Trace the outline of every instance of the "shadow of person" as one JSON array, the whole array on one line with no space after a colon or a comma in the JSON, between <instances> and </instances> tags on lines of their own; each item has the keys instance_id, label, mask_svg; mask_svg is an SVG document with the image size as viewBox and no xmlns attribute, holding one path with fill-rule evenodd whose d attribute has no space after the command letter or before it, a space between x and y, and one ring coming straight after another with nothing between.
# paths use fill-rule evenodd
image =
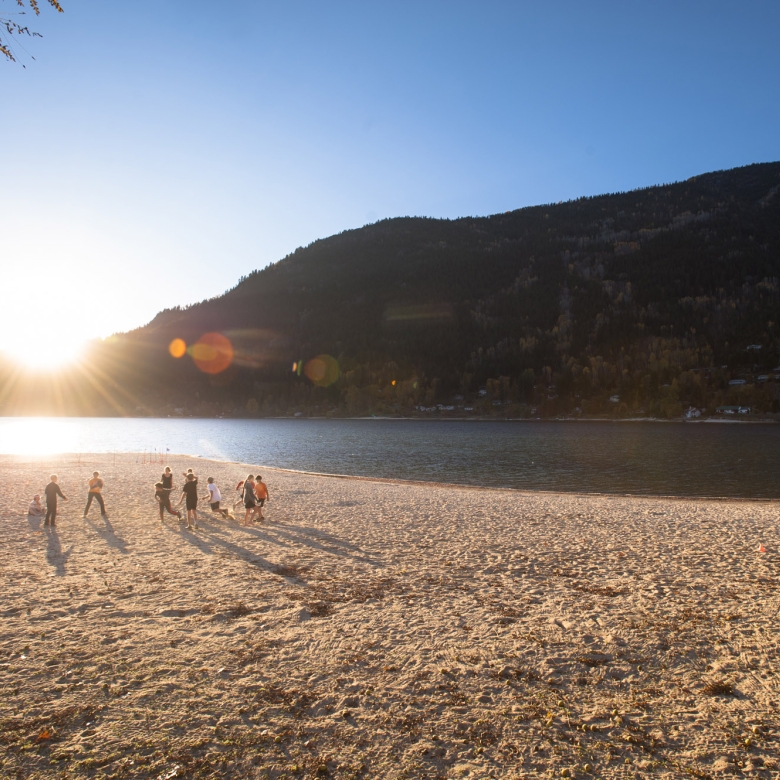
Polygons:
<instances>
[{"instance_id":1,"label":"shadow of person","mask_svg":"<svg viewBox=\"0 0 780 780\"><path fill-rule=\"evenodd\" d=\"M27 521L32 531L37 533L41 531L41 523L43 519L43 515L34 515L28 513L27 517Z\"/></svg>"},{"instance_id":2,"label":"shadow of person","mask_svg":"<svg viewBox=\"0 0 780 780\"><path fill-rule=\"evenodd\" d=\"M68 550L63 553L60 540L56 528L46 526L45 531L48 538L48 543L46 555L46 560L48 564L55 567L55 572L56 576L65 576L66 572L65 566L73 550L73 544Z\"/></svg>"},{"instance_id":3,"label":"shadow of person","mask_svg":"<svg viewBox=\"0 0 780 780\"><path fill-rule=\"evenodd\" d=\"M167 529L179 535L183 541L185 541L197 548L203 553L207 555L215 555L213 548L206 539L200 537L186 526L183 526L179 529L175 530L172 528ZM203 531L204 527L202 523L198 522L198 530Z\"/></svg>"},{"instance_id":4,"label":"shadow of person","mask_svg":"<svg viewBox=\"0 0 780 780\"><path fill-rule=\"evenodd\" d=\"M216 555L216 547L231 553L250 564L269 571L273 570L273 565L264 557L246 548L221 538L226 535L223 527L215 527L199 518L198 525L199 536L183 526L180 532L180 538L198 549L206 555Z\"/></svg>"},{"instance_id":5,"label":"shadow of person","mask_svg":"<svg viewBox=\"0 0 780 780\"><path fill-rule=\"evenodd\" d=\"M101 528L86 517L85 522L90 526L105 540L109 547L116 549L123 554L129 554L126 543L121 537L117 536L107 517L103 516L105 526Z\"/></svg>"},{"instance_id":6,"label":"shadow of person","mask_svg":"<svg viewBox=\"0 0 780 780\"><path fill-rule=\"evenodd\" d=\"M371 565L378 565L378 561L374 559L373 554L364 552L360 547L336 536L325 532L320 529L280 522L276 522L272 525L265 524L248 526L242 526L240 530L249 535L257 537L280 546L289 547L294 544L305 546L317 551Z\"/></svg>"}]
</instances>

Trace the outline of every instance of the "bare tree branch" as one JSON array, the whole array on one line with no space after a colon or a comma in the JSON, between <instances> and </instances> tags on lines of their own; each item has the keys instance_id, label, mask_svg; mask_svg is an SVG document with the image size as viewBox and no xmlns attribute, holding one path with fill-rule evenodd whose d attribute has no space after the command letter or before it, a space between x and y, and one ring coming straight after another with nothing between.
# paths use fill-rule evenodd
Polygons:
<instances>
[{"instance_id":1,"label":"bare tree branch","mask_svg":"<svg viewBox=\"0 0 780 780\"><path fill-rule=\"evenodd\" d=\"M7 16L0 13L0 56L5 57L6 61L18 63L19 59L14 50L14 41L24 50L19 40L20 37L42 37L40 33L31 30L15 18L24 16L29 8L36 16L40 16L40 0L15 0L16 6L23 10L16 11ZM62 5L56 0L45 0L50 6L60 13L64 12ZM34 60L34 56L28 55Z\"/></svg>"}]
</instances>

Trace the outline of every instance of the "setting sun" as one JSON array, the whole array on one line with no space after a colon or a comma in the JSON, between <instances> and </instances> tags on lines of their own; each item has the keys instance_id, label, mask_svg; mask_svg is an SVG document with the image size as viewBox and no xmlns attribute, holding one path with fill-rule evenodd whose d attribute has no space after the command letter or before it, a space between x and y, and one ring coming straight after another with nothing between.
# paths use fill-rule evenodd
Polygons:
<instances>
[{"instance_id":1,"label":"setting sun","mask_svg":"<svg viewBox=\"0 0 780 780\"><path fill-rule=\"evenodd\" d=\"M14 333L4 333L0 339L0 353L22 367L42 372L49 372L60 369L77 360L84 351L87 340L61 331L52 332L43 329L26 327Z\"/></svg>"}]
</instances>

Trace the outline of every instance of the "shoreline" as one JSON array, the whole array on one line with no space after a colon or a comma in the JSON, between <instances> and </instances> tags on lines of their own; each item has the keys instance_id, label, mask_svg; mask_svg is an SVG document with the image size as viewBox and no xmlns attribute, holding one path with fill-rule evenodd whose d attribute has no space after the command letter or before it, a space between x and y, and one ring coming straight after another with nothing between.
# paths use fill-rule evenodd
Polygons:
<instances>
[{"instance_id":1,"label":"shoreline","mask_svg":"<svg viewBox=\"0 0 780 780\"><path fill-rule=\"evenodd\" d=\"M247 528L200 510L198 530L188 531L174 517L160 524L152 493L163 464L132 453L40 457L0 456L0 541L6 553L0 576L5 597L0 620L0 720L4 737L0 768L2 776L208 777L390 779L399 777L496 778L646 776L774 776L780 769L775 612L780 568L777 510L773 503L704 501L518 491L323 476L261 467L270 492L266 522ZM23 514L29 496L54 471L69 499L55 528L45 531ZM236 481L258 466L168 454L177 484L186 467L215 477L229 506ZM81 519L87 478L96 469L104 478L108 518Z\"/></svg>"},{"instance_id":2,"label":"shoreline","mask_svg":"<svg viewBox=\"0 0 780 780\"><path fill-rule=\"evenodd\" d=\"M0 415L0 419L14 420L43 419L77 420L82 419L128 419L151 420L279 420L302 421L312 420L337 422L342 421L414 421L444 423L448 422L503 423L609 423L710 424L748 425L767 424L780 424L780 417L763 417L759 419L731 419L723 417L710 417L702 419L635 417L620 418L598 417L527 417L429 416L387 416L377 415L350 417L346 416L270 416L262 417L178 415L133 417L129 416L94 417L62 415Z\"/></svg>"},{"instance_id":3,"label":"shoreline","mask_svg":"<svg viewBox=\"0 0 780 780\"><path fill-rule=\"evenodd\" d=\"M276 472L343 480L353 480L405 486L432 487L484 491L506 492L512 494L533 496L538 495L561 496L596 497L607 498L612 497L643 500L738 503L750 502L771 504L780 502L780 497L760 497L718 496L691 494L660 494L613 492L551 490L489 485L378 477L372 476L301 470L264 464L263 469ZM0 463L3 458L18 459L27 462L53 460L68 458L96 460L115 457L150 458L149 452L112 452L101 453L62 453L35 455L0 454ZM200 463L211 462L216 464L241 466L249 469L258 468L240 461L182 453L166 453L166 459L191 459ZM150 460L142 465L153 465Z\"/></svg>"}]
</instances>

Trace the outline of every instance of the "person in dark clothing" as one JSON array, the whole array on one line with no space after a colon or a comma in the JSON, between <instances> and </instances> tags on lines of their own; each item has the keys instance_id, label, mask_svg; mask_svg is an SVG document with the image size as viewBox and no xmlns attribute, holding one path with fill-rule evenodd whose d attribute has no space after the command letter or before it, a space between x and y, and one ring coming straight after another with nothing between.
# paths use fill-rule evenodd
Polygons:
<instances>
[{"instance_id":1,"label":"person in dark clothing","mask_svg":"<svg viewBox=\"0 0 780 780\"><path fill-rule=\"evenodd\" d=\"M187 474L187 479L182 488L182 499L186 499L187 521L187 529L197 528L197 510L198 494L197 479L191 472Z\"/></svg>"},{"instance_id":2,"label":"person in dark clothing","mask_svg":"<svg viewBox=\"0 0 780 780\"><path fill-rule=\"evenodd\" d=\"M92 478L88 482L89 487L87 503L84 512L84 518L86 518L93 499L97 501L100 507L102 517L106 517L105 507L101 491L104 486L104 482L100 477L99 472L95 471Z\"/></svg>"},{"instance_id":3,"label":"person in dark clothing","mask_svg":"<svg viewBox=\"0 0 780 780\"><path fill-rule=\"evenodd\" d=\"M170 497L171 489L164 488L164 482L155 483L155 498L158 502L161 522L163 521L165 510L181 519L181 512L173 509L170 502Z\"/></svg>"},{"instance_id":4,"label":"person in dark clothing","mask_svg":"<svg viewBox=\"0 0 780 780\"><path fill-rule=\"evenodd\" d=\"M166 489L171 491L173 488L173 475L170 467L166 467L161 477L162 486Z\"/></svg>"},{"instance_id":5,"label":"person in dark clothing","mask_svg":"<svg viewBox=\"0 0 780 780\"><path fill-rule=\"evenodd\" d=\"M58 484L58 475L50 475L50 483L46 486L45 491L47 507L46 518L45 516L44 527L49 526L54 527L56 524L57 506L58 496L67 501L67 497L63 494Z\"/></svg>"},{"instance_id":6,"label":"person in dark clothing","mask_svg":"<svg viewBox=\"0 0 780 780\"><path fill-rule=\"evenodd\" d=\"M257 510L254 489L254 475L248 475L243 485L242 494L243 501L246 511L243 525L248 526L251 520L250 515L256 514Z\"/></svg>"}]
</instances>

